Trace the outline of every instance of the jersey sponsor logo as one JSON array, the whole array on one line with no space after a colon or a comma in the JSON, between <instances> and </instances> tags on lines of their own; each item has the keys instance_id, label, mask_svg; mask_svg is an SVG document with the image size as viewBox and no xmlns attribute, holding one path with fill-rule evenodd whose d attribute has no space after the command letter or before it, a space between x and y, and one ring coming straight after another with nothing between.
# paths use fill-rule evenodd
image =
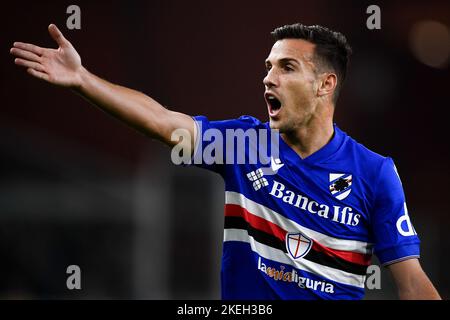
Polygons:
<instances>
[{"instance_id":1,"label":"jersey sponsor logo","mask_svg":"<svg viewBox=\"0 0 450 320\"><path fill-rule=\"evenodd\" d=\"M297 208L318 216L325 219L330 219L335 222L347 225L354 226L358 225L360 221L361 215L354 213L352 208L347 206L343 207L334 205L331 209L327 204L321 204L303 195L294 193L293 191L286 189L285 185L275 180L274 179L273 185L269 194L280 199L284 202Z\"/></svg>"},{"instance_id":2,"label":"jersey sponsor logo","mask_svg":"<svg viewBox=\"0 0 450 320\"><path fill-rule=\"evenodd\" d=\"M286 270L286 266L282 265L278 268L268 266L262 261L261 257L258 257L258 270L259 270L275 281L279 281L292 283L296 283L300 289L306 289L328 293L334 293L334 285L328 282L324 281L316 280L309 278L300 276L298 272L293 267L291 271Z\"/></svg>"},{"instance_id":3,"label":"jersey sponsor logo","mask_svg":"<svg viewBox=\"0 0 450 320\"><path fill-rule=\"evenodd\" d=\"M294 259L298 259L306 255L310 250L312 246L312 240L300 232L296 232L298 233L287 233L286 236L286 247L287 251Z\"/></svg>"},{"instance_id":4,"label":"jersey sponsor logo","mask_svg":"<svg viewBox=\"0 0 450 320\"><path fill-rule=\"evenodd\" d=\"M308 197L286 189L285 185L273 179L273 184L269 193L271 195L282 200L284 202L298 208L326 219L331 219L332 221L347 225L354 226L358 225L361 217L361 214L354 214L351 207L334 206L331 208L325 204L321 204L308 198ZM269 181L263 176L268 175L275 175L283 165L279 159L273 159L271 167L264 167L247 173L247 177L252 183L253 189L257 191L270 185ZM346 174L330 174L330 183L332 179L330 186L330 192L340 193L335 197L341 200L348 196L351 191L350 187L352 182L352 175Z\"/></svg>"},{"instance_id":5,"label":"jersey sponsor logo","mask_svg":"<svg viewBox=\"0 0 450 320\"><path fill-rule=\"evenodd\" d=\"M342 200L348 197L351 192L352 180L352 175L350 174L338 173L330 173L329 176L330 185L329 183L329 189L332 195L339 200Z\"/></svg>"},{"instance_id":6,"label":"jersey sponsor logo","mask_svg":"<svg viewBox=\"0 0 450 320\"><path fill-rule=\"evenodd\" d=\"M397 219L396 225L398 232L403 236L413 236L417 234L413 226L412 225L408 212L407 205L406 207L406 202L404 202L404 214Z\"/></svg>"}]
</instances>

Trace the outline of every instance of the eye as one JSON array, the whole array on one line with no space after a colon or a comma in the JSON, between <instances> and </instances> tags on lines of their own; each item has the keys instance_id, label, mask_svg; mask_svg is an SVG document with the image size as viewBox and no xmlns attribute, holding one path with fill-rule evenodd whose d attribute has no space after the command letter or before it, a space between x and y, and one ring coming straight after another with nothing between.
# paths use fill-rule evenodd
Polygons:
<instances>
[{"instance_id":1,"label":"eye","mask_svg":"<svg viewBox=\"0 0 450 320\"><path fill-rule=\"evenodd\" d=\"M284 68L286 71L294 71L294 68L290 65L285 65Z\"/></svg>"},{"instance_id":2,"label":"eye","mask_svg":"<svg viewBox=\"0 0 450 320\"><path fill-rule=\"evenodd\" d=\"M271 65L267 64L266 63L265 68L267 72L271 70L270 69L273 67Z\"/></svg>"}]
</instances>

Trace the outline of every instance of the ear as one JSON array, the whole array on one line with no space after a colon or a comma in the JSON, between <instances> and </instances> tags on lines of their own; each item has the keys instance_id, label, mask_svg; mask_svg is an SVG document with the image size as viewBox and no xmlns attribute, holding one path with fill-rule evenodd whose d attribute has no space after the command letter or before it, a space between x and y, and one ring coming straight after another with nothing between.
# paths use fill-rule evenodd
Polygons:
<instances>
[{"instance_id":1,"label":"ear","mask_svg":"<svg viewBox=\"0 0 450 320\"><path fill-rule=\"evenodd\" d=\"M337 78L336 74L332 73L324 73L321 80L319 86L317 93L319 97L325 96L328 95L333 95L335 89L337 85Z\"/></svg>"}]
</instances>

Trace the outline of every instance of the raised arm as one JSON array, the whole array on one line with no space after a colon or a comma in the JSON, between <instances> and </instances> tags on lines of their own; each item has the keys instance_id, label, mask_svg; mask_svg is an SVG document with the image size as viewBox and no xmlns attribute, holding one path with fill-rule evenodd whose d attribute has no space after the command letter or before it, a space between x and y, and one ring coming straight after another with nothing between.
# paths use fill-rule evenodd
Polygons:
<instances>
[{"instance_id":1,"label":"raised arm","mask_svg":"<svg viewBox=\"0 0 450 320\"><path fill-rule=\"evenodd\" d=\"M391 264L387 267L391 272L397 286L399 298L403 300L440 300L441 298L439 294L421 267L421 266L417 258L410 259Z\"/></svg>"},{"instance_id":2,"label":"raised arm","mask_svg":"<svg viewBox=\"0 0 450 320\"><path fill-rule=\"evenodd\" d=\"M171 141L172 132L176 129L186 129L191 135L190 147L194 144L195 130L195 124L193 119L189 116L181 113L170 111L148 96L140 92L117 85L111 83L96 76L85 69L82 65L80 56L72 45L63 35L55 25L51 24L48 29L50 34L59 46L57 49L43 48L27 43L15 42L10 51L16 57L15 63L26 68L28 73L35 77L59 86L70 88L101 109L151 138L155 138L171 146L177 143L177 141Z\"/></svg>"}]
</instances>

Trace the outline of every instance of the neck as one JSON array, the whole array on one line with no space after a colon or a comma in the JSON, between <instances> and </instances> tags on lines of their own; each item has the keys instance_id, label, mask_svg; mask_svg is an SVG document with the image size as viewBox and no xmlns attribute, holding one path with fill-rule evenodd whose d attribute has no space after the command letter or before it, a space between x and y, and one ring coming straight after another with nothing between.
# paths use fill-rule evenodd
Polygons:
<instances>
[{"instance_id":1,"label":"neck","mask_svg":"<svg viewBox=\"0 0 450 320\"><path fill-rule=\"evenodd\" d=\"M281 136L286 143L302 158L305 158L313 154L324 146L332 139L334 132L332 117L314 117L306 124L298 127L294 130L290 132L282 133Z\"/></svg>"}]
</instances>

